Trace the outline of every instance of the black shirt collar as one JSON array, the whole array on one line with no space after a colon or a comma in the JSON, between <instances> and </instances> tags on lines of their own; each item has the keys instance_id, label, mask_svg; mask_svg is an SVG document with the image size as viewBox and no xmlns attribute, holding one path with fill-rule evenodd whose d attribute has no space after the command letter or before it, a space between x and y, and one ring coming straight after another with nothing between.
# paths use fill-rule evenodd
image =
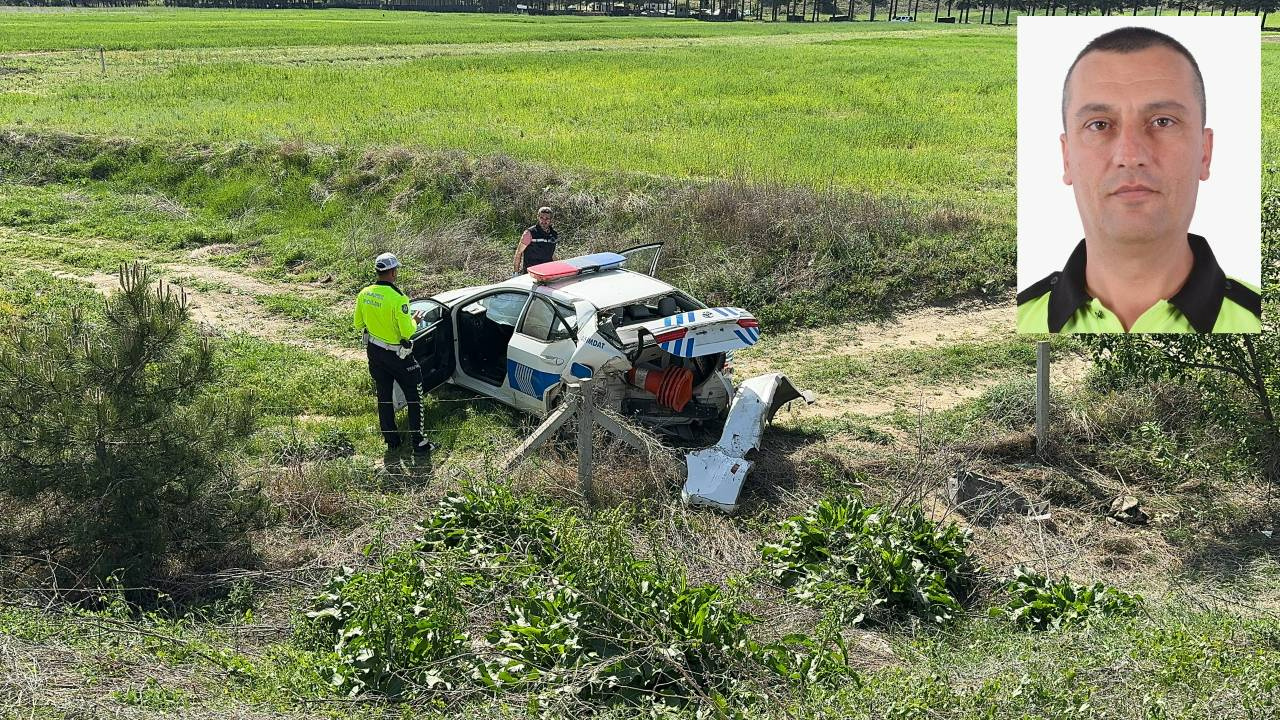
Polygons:
<instances>
[{"instance_id":1,"label":"black shirt collar","mask_svg":"<svg viewBox=\"0 0 1280 720\"><path fill-rule=\"evenodd\" d=\"M1182 312L1196 331L1203 333L1211 332L1222 305L1227 279L1203 236L1188 233L1188 242L1193 253L1193 266L1183 286L1168 302ZM1049 332L1060 332L1075 312L1092 299L1085 288L1086 246L1083 238L1070 256L1063 270L1058 275L1049 298L1048 316Z\"/></svg>"},{"instance_id":2,"label":"black shirt collar","mask_svg":"<svg viewBox=\"0 0 1280 720\"><path fill-rule=\"evenodd\" d=\"M387 286L391 288L401 295L404 295L396 285L389 281L379 280L374 283L377 285Z\"/></svg>"}]
</instances>

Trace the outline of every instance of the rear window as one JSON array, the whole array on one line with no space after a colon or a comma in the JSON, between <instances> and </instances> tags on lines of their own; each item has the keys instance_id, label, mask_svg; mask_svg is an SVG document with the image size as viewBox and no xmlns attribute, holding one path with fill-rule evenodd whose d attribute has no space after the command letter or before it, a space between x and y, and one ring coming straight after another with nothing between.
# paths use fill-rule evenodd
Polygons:
<instances>
[{"instance_id":1,"label":"rear window","mask_svg":"<svg viewBox=\"0 0 1280 720\"><path fill-rule=\"evenodd\" d=\"M622 327L639 324L685 312L701 309L708 307L680 291L673 291L609 309L613 316L615 326Z\"/></svg>"}]
</instances>

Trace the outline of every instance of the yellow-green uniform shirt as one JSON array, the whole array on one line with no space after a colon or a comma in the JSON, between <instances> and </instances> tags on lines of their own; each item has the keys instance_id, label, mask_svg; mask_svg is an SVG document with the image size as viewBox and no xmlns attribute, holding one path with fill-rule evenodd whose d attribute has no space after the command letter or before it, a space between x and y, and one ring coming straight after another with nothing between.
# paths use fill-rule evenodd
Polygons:
<instances>
[{"instance_id":1,"label":"yellow-green uniform shirt","mask_svg":"<svg viewBox=\"0 0 1280 720\"><path fill-rule=\"evenodd\" d=\"M1261 329L1261 303L1258 288L1241 281L1224 275L1205 238L1190 233L1187 238L1194 257L1192 270L1183 286L1173 297L1160 300L1144 312L1128 330L1132 333L1258 333ZM1118 317L1099 300L1090 296L1085 288L1086 247L1082 239L1062 271L1053 273L1017 294L1017 331L1023 333L1119 333L1126 332Z\"/></svg>"},{"instance_id":2,"label":"yellow-green uniform shirt","mask_svg":"<svg viewBox=\"0 0 1280 720\"><path fill-rule=\"evenodd\" d=\"M371 337L390 345L398 345L402 339L410 339L416 330L416 325L409 312L409 299L392 283L385 281L379 281L374 284L363 288L357 296L353 319L353 328L358 331L367 331Z\"/></svg>"}]
</instances>

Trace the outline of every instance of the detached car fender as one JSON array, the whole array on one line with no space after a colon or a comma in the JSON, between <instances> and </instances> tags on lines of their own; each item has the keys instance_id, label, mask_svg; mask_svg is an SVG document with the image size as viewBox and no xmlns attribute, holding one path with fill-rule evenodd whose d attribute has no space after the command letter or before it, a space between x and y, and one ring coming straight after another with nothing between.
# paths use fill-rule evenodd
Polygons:
<instances>
[{"instance_id":1,"label":"detached car fender","mask_svg":"<svg viewBox=\"0 0 1280 720\"><path fill-rule=\"evenodd\" d=\"M771 373L751 378L741 383L733 397L720 441L715 446L690 453L686 456L688 474L682 493L683 500L690 505L705 505L730 513L736 510L741 486L755 463L746 457L754 450L758 450L764 430L780 407L798 398L813 403L814 394L797 389L783 373Z\"/></svg>"}]
</instances>

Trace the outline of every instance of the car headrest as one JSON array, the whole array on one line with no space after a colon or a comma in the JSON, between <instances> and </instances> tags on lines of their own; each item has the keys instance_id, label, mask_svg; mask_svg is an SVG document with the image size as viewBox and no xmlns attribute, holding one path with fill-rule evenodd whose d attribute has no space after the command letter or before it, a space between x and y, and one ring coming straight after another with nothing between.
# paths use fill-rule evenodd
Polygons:
<instances>
[{"instance_id":1,"label":"car headrest","mask_svg":"<svg viewBox=\"0 0 1280 720\"><path fill-rule=\"evenodd\" d=\"M679 312L679 307L674 297L665 296L658 302L658 309L660 317L666 317L674 315Z\"/></svg>"}]
</instances>

